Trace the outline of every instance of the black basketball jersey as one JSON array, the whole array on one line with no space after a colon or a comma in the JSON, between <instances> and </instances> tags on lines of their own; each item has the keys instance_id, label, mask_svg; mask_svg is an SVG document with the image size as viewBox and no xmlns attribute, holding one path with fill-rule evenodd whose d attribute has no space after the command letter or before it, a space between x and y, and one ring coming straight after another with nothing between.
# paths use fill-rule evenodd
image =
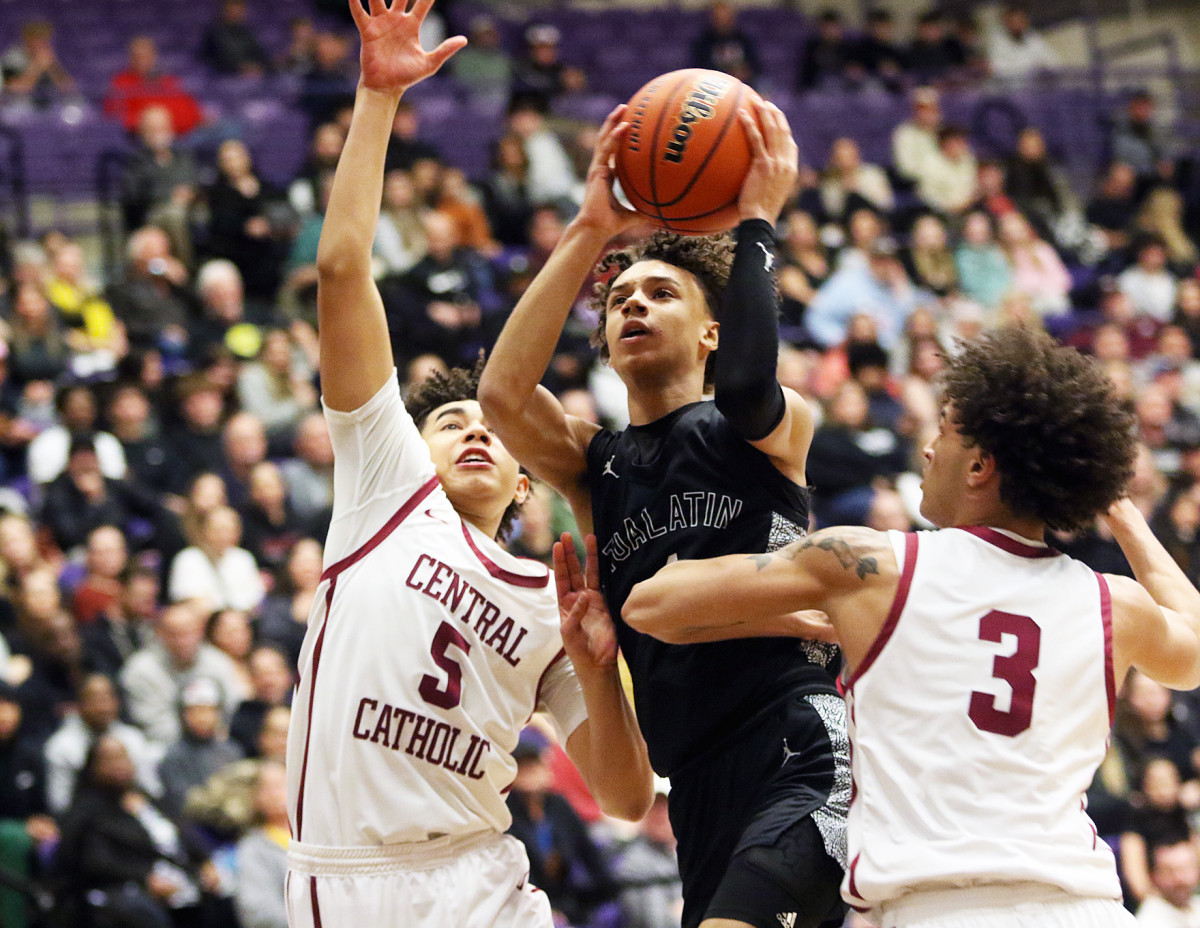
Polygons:
<instances>
[{"instance_id":1,"label":"black basketball jersey","mask_svg":"<svg viewBox=\"0 0 1200 928\"><path fill-rule=\"evenodd\" d=\"M632 677L637 714L655 770L665 776L728 738L750 715L794 691L833 692L838 659L837 648L822 643L775 638L746 639L687 645L670 645L634 631L620 619L621 609L633 585L650 577L672 559L693 559L776 550L803 535L808 523L809 491L786 478L764 455L739 436L711 402L698 402L681 408L652 423L619 432L602 430L593 437L587 452L587 471L601 572L601 584Z\"/></svg>"}]
</instances>

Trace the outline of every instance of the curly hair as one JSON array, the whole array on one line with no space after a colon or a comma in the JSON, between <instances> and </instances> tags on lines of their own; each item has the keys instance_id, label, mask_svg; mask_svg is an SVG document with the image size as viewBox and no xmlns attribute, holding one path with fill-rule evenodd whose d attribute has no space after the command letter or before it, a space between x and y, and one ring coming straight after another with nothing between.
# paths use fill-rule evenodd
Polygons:
<instances>
[{"instance_id":1,"label":"curly hair","mask_svg":"<svg viewBox=\"0 0 1200 928\"><path fill-rule=\"evenodd\" d=\"M709 314L715 318L719 302L728 282L733 262L735 241L731 233L706 236L686 236L660 231L643 241L622 250L610 252L597 265L596 272L600 279L593 287L591 307L599 316L589 341L606 363L611 355L605 335L608 297L615 279L632 265L641 261L659 260L689 272L697 281L704 295ZM706 388L712 386L715 354L709 355L705 370L704 381Z\"/></svg>"},{"instance_id":2,"label":"curly hair","mask_svg":"<svg viewBox=\"0 0 1200 928\"><path fill-rule=\"evenodd\" d=\"M439 407L452 402L477 399L478 385L485 363L482 351L473 368L454 368L445 373L435 373L411 391L405 399L405 406L420 431L423 427L431 412ZM522 505L514 500L505 508L496 537L501 541L507 539Z\"/></svg>"},{"instance_id":3,"label":"curly hair","mask_svg":"<svg viewBox=\"0 0 1200 928\"><path fill-rule=\"evenodd\" d=\"M1136 453L1135 418L1129 404L1122 401L1100 367L1071 348L1063 347L1044 332L1015 326L987 333L975 340L962 343L941 376L942 397L968 446L977 446L995 459L1000 478L1000 498L1016 515L1035 517L1054 530L1072 530L1086 525L1123 494L1132 476Z\"/></svg>"}]
</instances>

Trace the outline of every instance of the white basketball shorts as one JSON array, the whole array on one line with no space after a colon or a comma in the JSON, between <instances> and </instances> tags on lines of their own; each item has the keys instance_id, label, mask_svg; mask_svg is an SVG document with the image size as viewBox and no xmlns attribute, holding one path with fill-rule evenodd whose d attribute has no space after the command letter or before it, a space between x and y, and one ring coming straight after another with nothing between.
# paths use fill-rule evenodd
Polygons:
<instances>
[{"instance_id":1,"label":"white basketball shorts","mask_svg":"<svg viewBox=\"0 0 1200 928\"><path fill-rule=\"evenodd\" d=\"M1011 884L961 888L920 890L884 905L878 928L1132 928L1137 922L1118 900L1072 895L1056 887L1040 884Z\"/></svg>"}]
</instances>

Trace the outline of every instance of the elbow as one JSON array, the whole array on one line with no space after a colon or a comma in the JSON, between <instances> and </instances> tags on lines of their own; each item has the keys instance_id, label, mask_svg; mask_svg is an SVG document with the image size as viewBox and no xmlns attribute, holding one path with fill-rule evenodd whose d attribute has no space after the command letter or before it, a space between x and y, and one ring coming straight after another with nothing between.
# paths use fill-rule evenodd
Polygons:
<instances>
[{"instance_id":1,"label":"elbow","mask_svg":"<svg viewBox=\"0 0 1200 928\"><path fill-rule=\"evenodd\" d=\"M677 644L684 643L668 620L666 612L662 609L661 600L654 589L653 581L645 581L636 584L626 600L621 612L622 618L630 628L642 634L648 635L669 644Z\"/></svg>"},{"instance_id":2,"label":"elbow","mask_svg":"<svg viewBox=\"0 0 1200 928\"><path fill-rule=\"evenodd\" d=\"M486 419L494 426L511 420L517 412L518 408L515 391L510 385L503 382L503 375L493 363L487 363L481 376L477 390L477 397Z\"/></svg>"},{"instance_id":3,"label":"elbow","mask_svg":"<svg viewBox=\"0 0 1200 928\"><path fill-rule=\"evenodd\" d=\"M636 790L625 791L619 796L601 798L596 796L597 802L604 814L610 817L632 822L640 821L649 811L653 802L653 788L651 780L647 780L643 787Z\"/></svg>"},{"instance_id":4,"label":"elbow","mask_svg":"<svg viewBox=\"0 0 1200 928\"><path fill-rule=\"evenodd\" d=\"M336 280L371 274L371 252L369 243L365 250L353 242L330 242L323 238L318 248L316 264L318 275L321 280Z\"/></svg>"}]
</instances>

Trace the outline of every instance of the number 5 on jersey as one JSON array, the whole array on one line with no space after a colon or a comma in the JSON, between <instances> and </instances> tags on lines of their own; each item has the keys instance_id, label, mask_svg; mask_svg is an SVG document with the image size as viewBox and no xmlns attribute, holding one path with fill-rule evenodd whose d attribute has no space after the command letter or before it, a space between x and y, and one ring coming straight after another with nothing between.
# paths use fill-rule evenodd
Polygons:
<instances>
[{"instance_id":1,"label":"number 5 on jersey","mask_svg":"<svg viewBox=\"0 0 1200 928\"><path fill-rule=\"evenodd\" d=\"M1004 634L1015 636L1017 646L1011 655L998 655L994 658L992 676L1007 683L1011 688L1011 702L1007 711L997 710L995 694L972 691L968 715L979 730L1014 738L1031 726L1034 693L1037 681L1033 674L1039 663L1041 629L1031 617L994 610L980 618L979 640L1001 643Z\"/></svg>"},{"instance_id":2,"label":"number 5 on jersey","mask_svg":"<svg viewBox=\"0 0 1200 928\"><path fill-rule=\"evenodd\" d=\"M461 700L462 669L459 663L447 653L451 646L457 647L465 656L470 654L471 644L450 623L442 622L435 634L431 647L431 656L434 662L447 675L444 688L437 677L427 674L423 676L419 685L419 694L428 703L442 709L447 710L458 706Z\"/></svg>"}]
</instances>

